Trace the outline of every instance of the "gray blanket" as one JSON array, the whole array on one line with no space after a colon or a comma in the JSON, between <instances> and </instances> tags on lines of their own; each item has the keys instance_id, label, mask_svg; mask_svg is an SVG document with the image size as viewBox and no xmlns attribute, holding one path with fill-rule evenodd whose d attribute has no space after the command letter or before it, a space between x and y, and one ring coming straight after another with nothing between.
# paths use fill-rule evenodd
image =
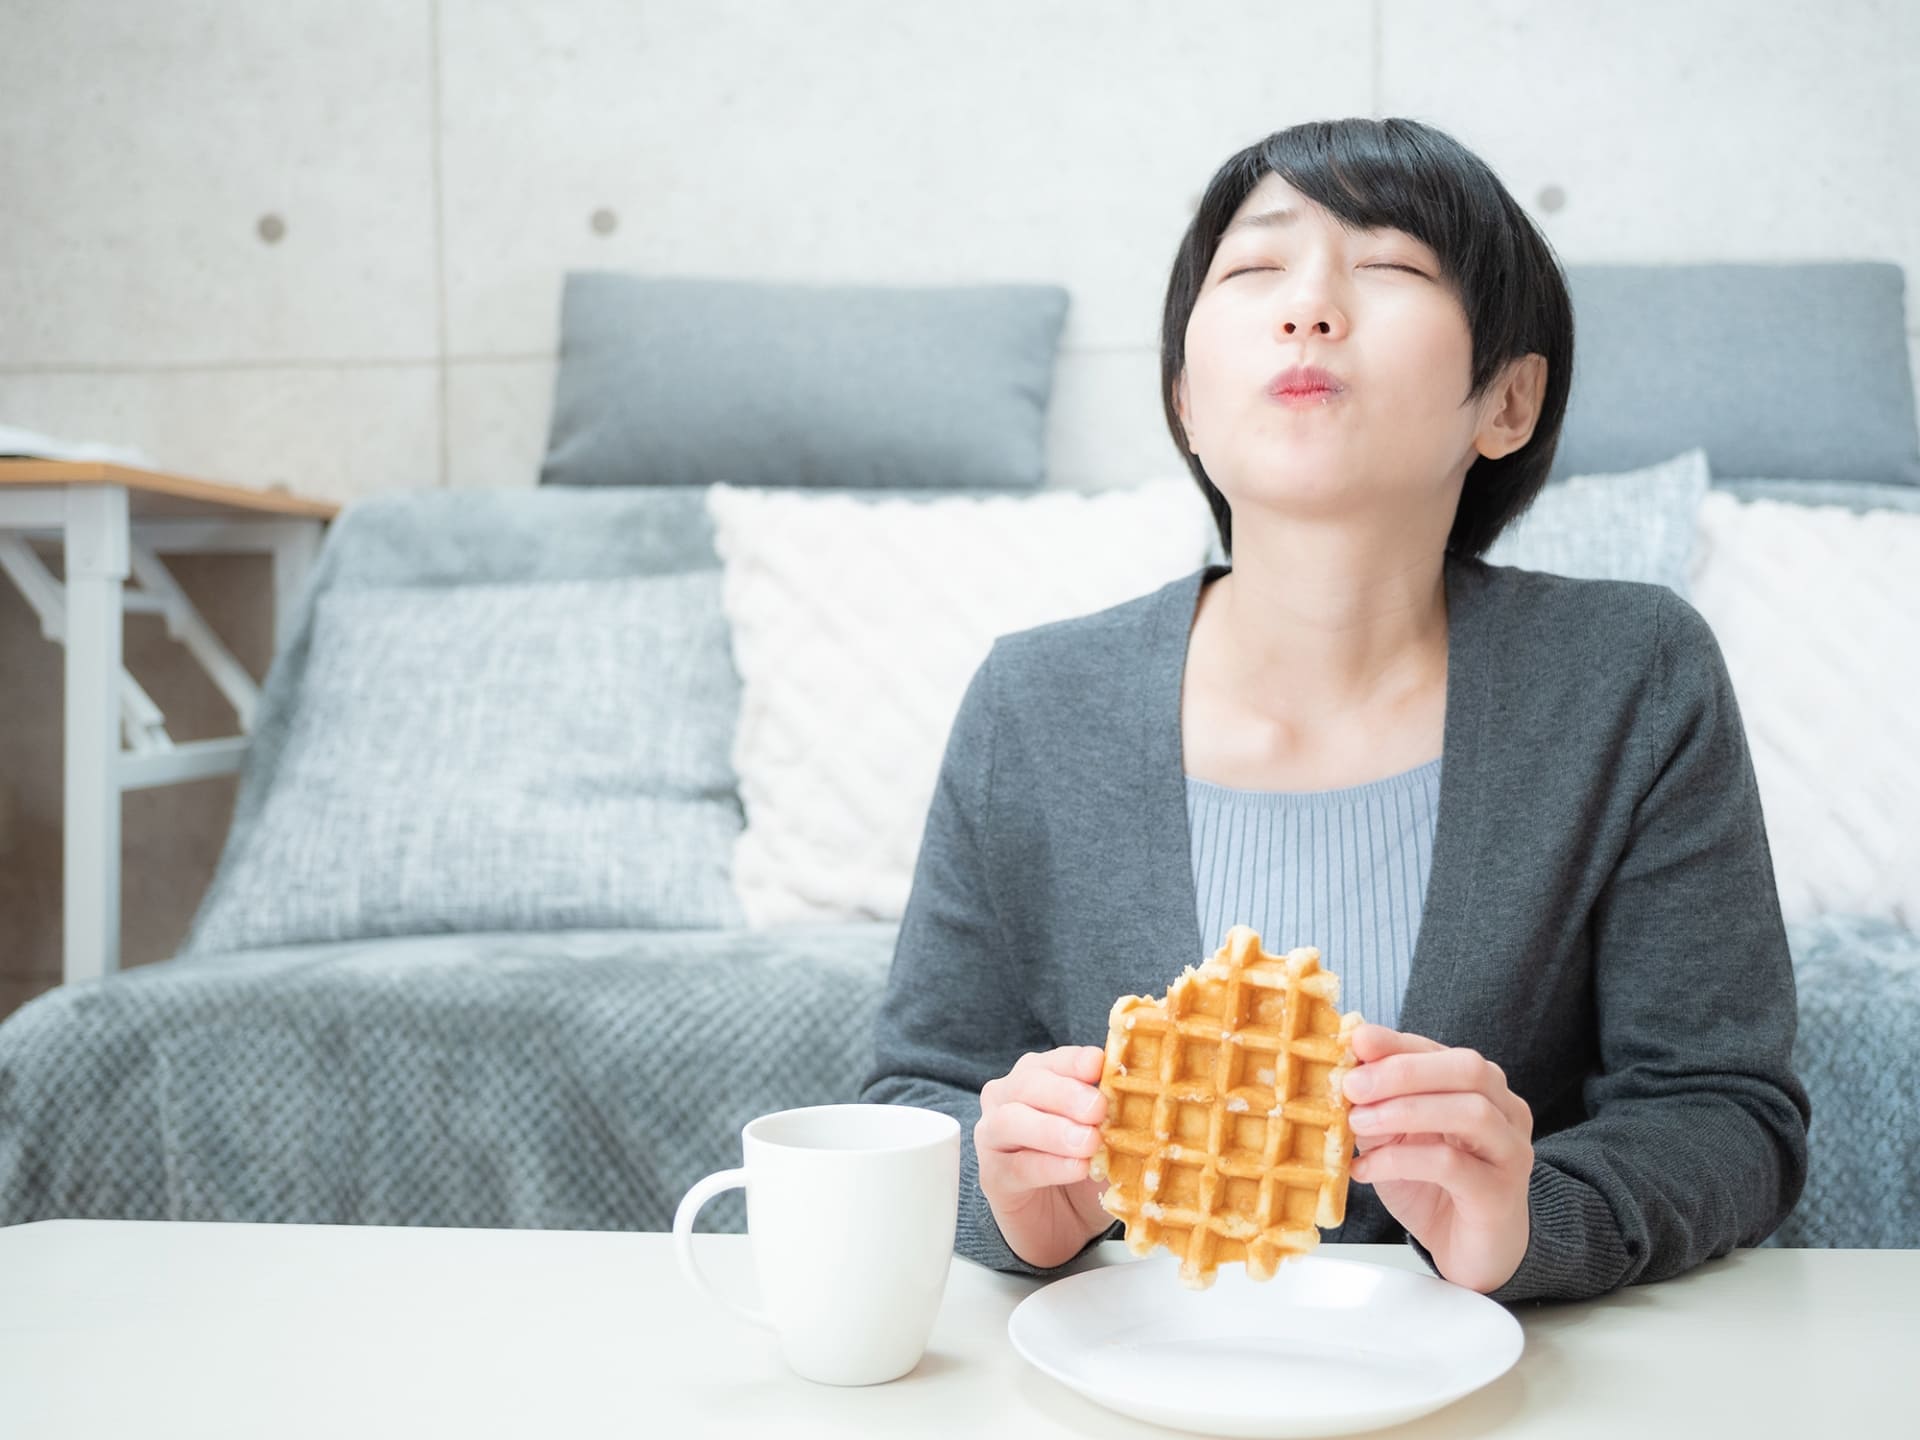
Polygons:
<instances>
[{"instance_id":1,"label":"gray blanket","mask_svg":"<svg viewBox=\"0 0 1920 1440\"><path fill-rule=\"evenodd\" d=\"M678 1197L703 1174L741 1164L739 1128L760 1112L856 1098L896 926L870 923L753 934L743 931L489 933L326 944L172 960L43 994L0 1024L0 1224L58 1217L641 1230L668 1229ZM740 1231L745 1216L739 1191L710 1202L700 1228Z\"/></svg>"},{"instance_id":2,"label":"gray blanket","mask_svg":"<svg viewBox=\"0 0 1920 1440\"><path fill-rule=\"evenodd\" d=\"M857 1099L896 926L869 923L778 931L574 932L432 936L181 958L42 995L0 1025L0 1223L78 1217L646 1230L668 1229L680 1194L703 1174L740 1164L740 1126L763 1111ZM1893 925L1838 917L1790 929L1802 1008L1795 1062L1814 1100L1809 1185L1774 1244L1872 1247L1920 1244L1920 939ZM737 1190L708 1205L701 1228L740 1231L745 1215Z\"/></svg>"}]
</instances>

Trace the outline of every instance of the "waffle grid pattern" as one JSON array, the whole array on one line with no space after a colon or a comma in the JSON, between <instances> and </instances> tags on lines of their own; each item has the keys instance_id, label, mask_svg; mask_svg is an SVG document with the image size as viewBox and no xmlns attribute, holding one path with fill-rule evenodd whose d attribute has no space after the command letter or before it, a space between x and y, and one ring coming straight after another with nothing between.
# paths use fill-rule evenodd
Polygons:
<instances>
[{"instance_id":1,"label":"waffle grid pattern","mask_svg":"<svg viewBox=\"0 0 1920 1440\"><path fill-rule=\"evenodd\" d=\"M1123 996L1112 1008L1102 1084L1109 1110L1090 1174L1109 1181L1101 1206L1126 1222L1126 1243L1138 1255L1164 1244L1181 1257L1180 1278L1190 1289L1208 1288L1221 1262L1244 1261L1251 1279L1270 1279L1281 1261L1317 1246L1320 1226L1338 1226L1344 1217L1352 1141L1340 1079L1353 1063L1350 1034L1362 1017L1338 1014L1339 977L1320 969L1318 948L1301 946L1280 957L1267 954L1251 927L1235 925L1216 954L1173 981L1164 1000Z\"/></svg>"}]
</instances>

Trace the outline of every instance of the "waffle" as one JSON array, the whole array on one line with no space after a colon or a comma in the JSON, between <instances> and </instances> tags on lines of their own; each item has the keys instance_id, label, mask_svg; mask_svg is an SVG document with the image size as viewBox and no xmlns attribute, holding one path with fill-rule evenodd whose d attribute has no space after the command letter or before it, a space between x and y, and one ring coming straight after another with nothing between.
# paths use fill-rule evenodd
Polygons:
<instances>
[{"instance_id":1,"label":"waffle","mask_svg":"<svg viewBox=\"0 0 1920 1440\"><path fill-rule=\"evenodd\" d=\"M1100 1204L1126 1223L1125 1243L1140 1256L1163 1244L1180 1256L1180 1283L1196 1291L1211 1287L1219 1264L1243 1261L1250 1279L1270 1280L1280 1261L1306 1253L1319 1243L1319 1229L1343 1222L1353 1145L1341 1080L1355 1062L1350 1039L1362 1016L1338 1013L1339 978L1320 968L1318 948L1301 946L1280 957L1266 953L1255 930L1236 924L1216 954L1173 980L1164 999L1123 996L1112 1005L1101 1085L1108 1111L1089 1174L1109 1181Z\"/></svg>"}]
</instances>

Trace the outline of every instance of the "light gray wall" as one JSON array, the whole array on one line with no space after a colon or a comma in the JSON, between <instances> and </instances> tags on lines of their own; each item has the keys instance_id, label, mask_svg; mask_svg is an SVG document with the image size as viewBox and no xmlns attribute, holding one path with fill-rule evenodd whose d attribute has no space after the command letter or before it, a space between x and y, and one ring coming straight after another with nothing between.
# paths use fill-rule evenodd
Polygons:
<instances>
[{"instance_id":1,"label":"light gray wall","mask_svg":"<svg viewBox=\"0 0 1920 1440\"><path fill-rule=\"evenodd\" d=\"M570 267L905 284L1047 279L1072 291L1049 425L1054 483L1115 485L1178 466L1157 399L1157 317L1172 251L1204 182L1228 154L1271 130L1312 117L1400 114L1438 124L1486 157L1568 261L1920 257L1920 4L1727 0L1525 3L1028 0L542 0L0 0L0 424L139 446L168 470L339 499L398 487L532 485L549 417L561 277ZM59 665L10 585L0 602L0 1010L58 975ZM233 800L230 777L129 798L124 954L130 965L171 954L211 869ZM175 736L222 733L232 714L172 646L128 643L137 679L179 693ZM265 592L263 567L234 558L201 569L215 627L244 646ZM1819 316L1780 316L1782 345ZM1920 374L1920 309L1908 317Z\"/></svg>"}]
</instances>

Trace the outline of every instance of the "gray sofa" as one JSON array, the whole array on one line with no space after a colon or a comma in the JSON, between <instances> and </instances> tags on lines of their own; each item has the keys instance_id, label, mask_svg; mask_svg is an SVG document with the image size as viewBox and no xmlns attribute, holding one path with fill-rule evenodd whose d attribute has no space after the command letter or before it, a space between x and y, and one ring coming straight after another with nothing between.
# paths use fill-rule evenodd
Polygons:
<instances>
[{"instance_id":1,"label":"gray sofa","mask_svg":"<svg viewBox=\"0 0 1920 1440\"><path fill-rule=\"evenodd\" d=\"M690 923L431 930L279 945L192 945L169 961L45 993L0 1024L0 1225L60 1217L666 1230L679 1195L702 1174L739 1164L739 1127L764 1111L858 1098L897 926L888 921L749 932L721 908ZM319 604L326 595L622 575L718 576L701 486L553 486L520 492L391 494L350 505L329 533L290 639L267 676L234 824L211 901L229 914L247 884L263 905L295 886L328 902L324 866L248 878L242 860L262 821L262 799L299 723ZM1802 1015L1795 1060L1813 1098L1812 1175L1801 1203L1772 1244L1913 1247L1920 1234L1920 937L1886 921L1832 914L1789 929ZM1714 482L1741 495L1920 510L1910 378L1883 389L1871 426L1845 425L1823 410L1816 431L1881 437L1899 453L1877 471L1871 454L1828 469L1803 452L1760 467L1749 448L1715 472L1768 477ZM1616 270L1574 271L1583 327L1639 351L1645 317L1676 323L1665 272L1636 289ZM1570 421L1568 463L1583 472L1629 468L1715 434L1647 433L1686 411L1686 396L1635 431ZM1889 267L1866 266L1861 279L1884 349ZM1852 314L1827 289L1768 308L1774 314ZM738 1231L745 1211L737 1190L705 1209L703 1226ZM1750 446L1756 420L1714 411L1706 428ZM737 798L708 789L701 801L744 823ZM1588 396L1605 396L1605 349L1596 351ZM1748 399L1778 429L1778 403ZM665 865L676 838L653 837Z\"/></svg>"},{"instance_id":2,"label":"gray sofa","mask_svg":"<svg viewBox=\"0 0 1920 1440\"><path fill-rule=\"evenodd\" d=\"M0 1025L0 1223L75 1217L666 1230L677 1198L700 1175L739 1163L738 1129L762 1111L857 1098L897 925L875 922L754 932L738 927L419 934L195 953L41 995ZM1868 1246L1920 1244L1915 1170L1920 1130L1920 938L1884 921L1834 915L1789 931L1800 984L1799 1067L1814 1098L1812 1177L1801 1205L1776 1238L1786 1244ZM468 550L467 574L540 574L540 556L578 558L575 541L637 520L670 512L700 541L698 492L533 492L476 497L424 492L361 503L336 522L316 573L320 588L391 578L377 559ZM270 672L256 735L256 776L270 766L298 695L308 636L304 627ZM706 1211L709 1226L739 1230L745 1213L737 1190ZM521 535L510 562L480 560L499 534ZM244 806L230 843L245 843Z\"/></svg>"}]
</instances>

